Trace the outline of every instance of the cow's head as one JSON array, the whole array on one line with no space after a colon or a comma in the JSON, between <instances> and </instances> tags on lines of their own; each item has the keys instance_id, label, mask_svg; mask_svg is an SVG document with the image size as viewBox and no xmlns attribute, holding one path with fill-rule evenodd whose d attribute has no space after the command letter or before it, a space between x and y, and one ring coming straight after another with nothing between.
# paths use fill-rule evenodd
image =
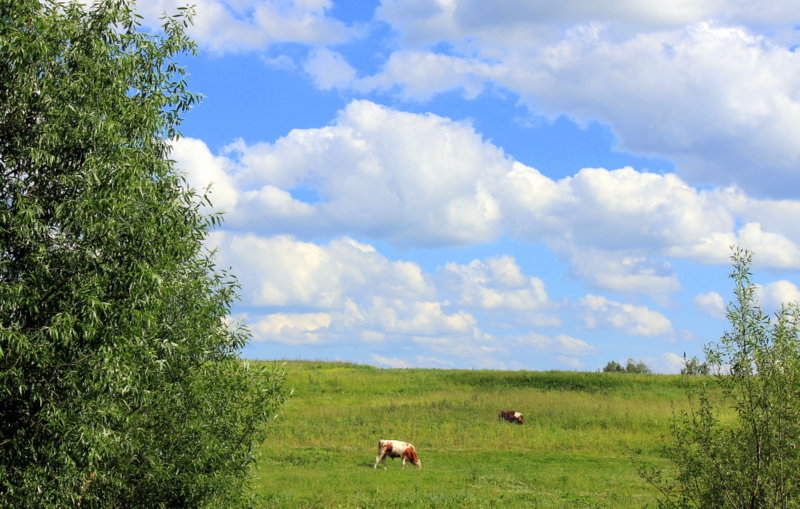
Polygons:
<instances>
[{"instance_id":1,"label":"cow's head","mask_svg":"<svg viewBox=\"0 0 800 509\"><path fill-rule=\"evenodd\" d=\"M524 424L524 419L523 414L520 413L515 411L514 418L518 424Z\"/></svg>"},{"instance_id":2,"label":"cow's head","mask_svg":"<svg viewBox=\"0 0 800 509\"><path fill-rule=\"evenodd\" d=\"M413 445L406 450L406 459L412 463L416 467L421 469L421 461L416 452Z\"/></svg>"}]
</instances>

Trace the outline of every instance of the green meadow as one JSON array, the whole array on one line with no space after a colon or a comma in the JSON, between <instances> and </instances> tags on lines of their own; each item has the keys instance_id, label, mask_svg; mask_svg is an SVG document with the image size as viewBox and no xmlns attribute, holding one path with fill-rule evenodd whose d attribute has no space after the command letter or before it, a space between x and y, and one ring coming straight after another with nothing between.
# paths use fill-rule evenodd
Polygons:
<instances>
[{"instance_id":1,"label":"green meadow","mask_svg":"<svg viewBox=\"0 0 800 509\"><path fill-rule=\"evenodd\" d=\"M672 413L687 405L686 384L700 381L694 377L600 373L409 369L385 369L341 363L315 362L290 362L286 364L287 380L294 391L261 447L254 488L259 507L436 507L501 507L513 502L519 507L655 507L655 491L637 475L641 465L667 466L659 451L668 436ZM399 459L386 459L386 468L372 469L379 439L395 439L413 442L422 461L421 471L408 464L403 470ZM499 421L497 411L510 408L525 414L525 426Z\"/></svg>"}]
</instances>

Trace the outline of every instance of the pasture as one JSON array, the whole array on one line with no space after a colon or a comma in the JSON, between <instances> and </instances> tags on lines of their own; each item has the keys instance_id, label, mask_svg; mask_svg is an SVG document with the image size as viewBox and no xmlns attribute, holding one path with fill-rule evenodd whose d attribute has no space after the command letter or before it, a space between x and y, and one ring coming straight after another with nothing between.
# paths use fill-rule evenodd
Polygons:
<instances>
[{"instance_id":1,"label":"pasture","mask_svg":"<svg viewBox=\"0 0 800 509\"><path fill-rule=\"evenodd\" d=\"M315 362L289 362L286 366L288 383L295 390L262 446L253 489L260 507L459 507L498 507L513 503L518 507L654 507L654 491L636 473L640 465L664 465L659 450L668 432L673 411L686 405L685 384L700 381L691 377L600 373L409 369L384 369L341 363ZM413 442L422 461L421 471L409 465L401 469L400 460L386 459L387 469L372 470L379 439L397 439ZM526 424L520 425L497 420L499 409L514 409L524 413Z\"/></svg>"}]
</instances>

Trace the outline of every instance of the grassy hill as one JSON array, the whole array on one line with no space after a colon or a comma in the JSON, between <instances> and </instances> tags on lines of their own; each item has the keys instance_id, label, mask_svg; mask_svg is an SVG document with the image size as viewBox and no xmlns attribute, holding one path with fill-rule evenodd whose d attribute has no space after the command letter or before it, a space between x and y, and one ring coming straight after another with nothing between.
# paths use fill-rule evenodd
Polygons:
<instances>
[{"instance_id":1,"label":"grassy hill","mask_svg":"<svg viewBox=\"0 0 800 509\"><path fill-rule=\"evenodd\" d=\"M514 503L519 507L654 507L654 492L636 473L641 464L663 464L658 448L663 444L673 411L686 405L685 384L698 382L681 376L562 372L531 372L413 369L383 369L342 363L290 362L286 366L289 384L295 390L262 448L255 489L263 507L494 507ZM387 460L388 469L371 469L377 452L377 441L388 437L414 443L422 461L421 471L409 466L402 471L399 460ZM514 409L525 414L526 424L521 426L497 420L498 409Z\"/></svg>"}]
</instances>

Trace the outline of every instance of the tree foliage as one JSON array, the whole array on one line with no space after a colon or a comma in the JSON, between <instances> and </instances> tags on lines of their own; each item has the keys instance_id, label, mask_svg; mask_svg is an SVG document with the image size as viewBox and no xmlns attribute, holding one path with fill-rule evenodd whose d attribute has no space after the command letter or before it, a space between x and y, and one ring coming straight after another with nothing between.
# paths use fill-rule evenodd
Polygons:
<instances>
[{"instance_id":1,"label":"tree foliage","mask_svg":"<svg viewBox=\"0 0 800 509\"><path fill-rule=\"evenodd\" d=\"M620 373L649 374L653 371L642 361L637 361L629 357L625 366L613 360L608 362L606 366L602 369L603 372Z\"/></svg>"},{"instance_id":2,"label":"tree foliage","mask_svg":"<svg viewBox=\"0 0 800 509\"><path fill-rule=\"evenodd\" d=\"M707 362L702 362L695 356L687 360L684 355L684 366L681 370L682 375L710 375L710 370Z\"/></svg>"},{"instance_id":3,"label":"tree foliage","mask_svg":"<svg viewBox=\"0 0 800 509\"><path fill-rule=\"evenodd\" d=\"M675 415L672 425L673 442L665 451L676 467L671 473L645 468L642 473L661 493L658 505L665 507L787 508L800 506L800 451L797 446L800 435L800 325L797 304L785 306L771 318L764 314L757 303L756 288L752 283L750 269L752 254L736 247L732 256L735 299L726 310L731 329L718 341L706 347L707 362L714 372L710 385L702 386L697 394L691 394L692 410Z\"/></svg>"},{"instance_id":4,"label":"tree foliage","mask_svg":"<svg viewBox=\"0 0 800 509\"><path fill-rule=\"evenodd\" d=\"M233 277L217 268L203 241L219 218L203 216L198 209L202 198L189 189L169 158L170 139L175 139L182 114L196 101L174 57L195 48L185 34L186 12L164 19L164 32L153 34L140 31L130 0L101 0L91 7L51 0L0 0L0 506L169 507L233 504L240 495L251 463L253 444L286 395L279 371L245 364L237 357L249 334L226 320L238 288Z\"/></svg>"}]
</instances>

